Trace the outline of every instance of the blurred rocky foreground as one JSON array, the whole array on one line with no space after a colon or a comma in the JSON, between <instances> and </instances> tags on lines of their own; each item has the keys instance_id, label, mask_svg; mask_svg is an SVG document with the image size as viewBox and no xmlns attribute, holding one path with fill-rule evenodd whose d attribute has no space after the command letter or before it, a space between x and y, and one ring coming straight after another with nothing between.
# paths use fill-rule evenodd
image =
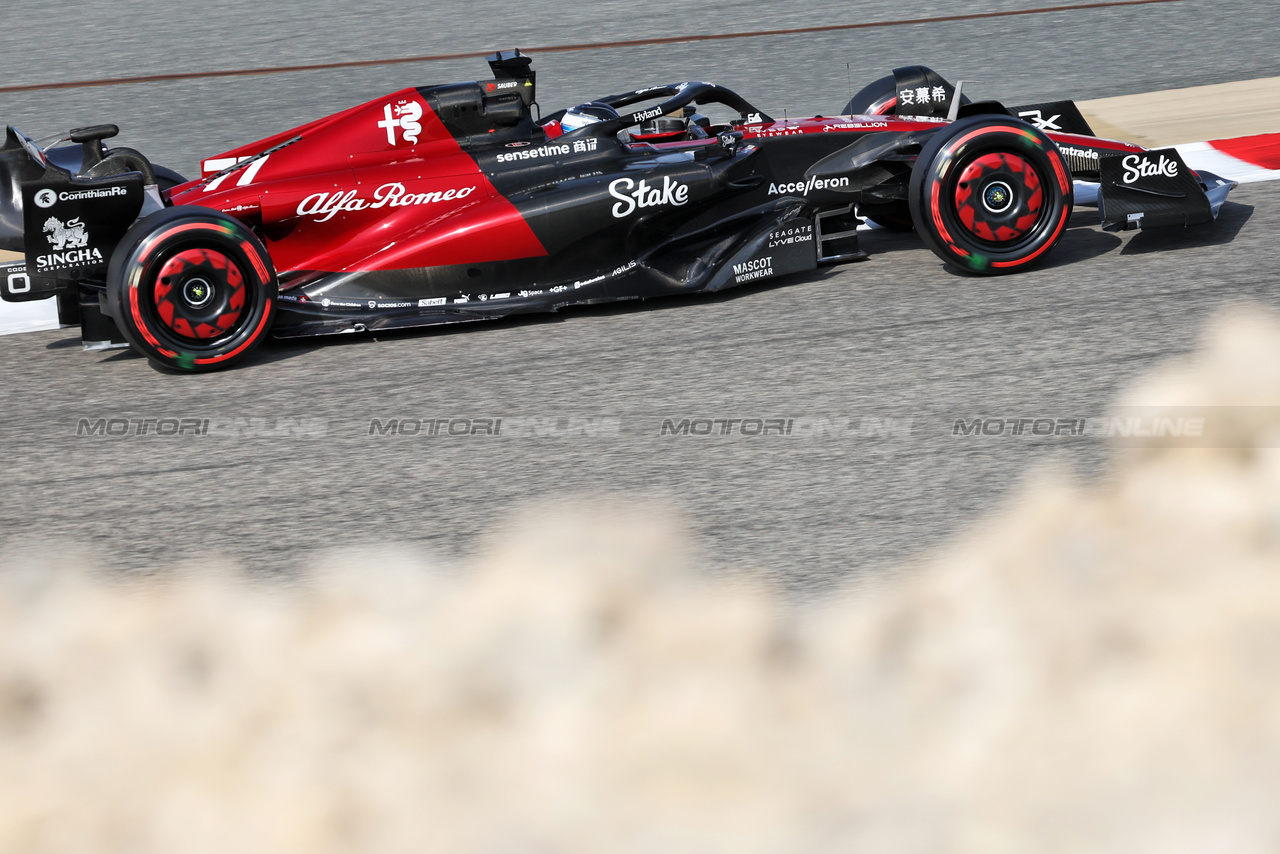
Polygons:
<instances>
[{"instance_id":1,"label":"blurred rocky foreground","mask_svg":"<svg viewBox=\"0 0 1280 854\"><path fill-rule=\"evenodd\" d=\"M1090 852L1276 852L1280 846L1280 417L1247 407L1231 417L1239 448L1123 451L1107 486L1085 488L1045 474L1010 500L1006 513L934 559L827 599L821 608L786 605L761 587L700 572L696 549L662 508L596 501L559 514L542 511L496 539L469 566L444 572L411 555L329 555L301 580L247 581L228 568L186 567L132 582L77 568L80 561L9 552L0 581L0 850L12 854L434 852ZM1280 406L1280 321L1256 308L1218 319L1195 359L1167 367L1121 404Z\"/></svg>"}]
</instances>

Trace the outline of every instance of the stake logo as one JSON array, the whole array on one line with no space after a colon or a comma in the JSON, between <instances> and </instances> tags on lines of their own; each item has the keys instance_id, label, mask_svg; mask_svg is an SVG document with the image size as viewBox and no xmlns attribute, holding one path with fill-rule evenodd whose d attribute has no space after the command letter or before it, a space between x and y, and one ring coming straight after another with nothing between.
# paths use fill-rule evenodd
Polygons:
<instances>
[{"instance_id":1,"label":"stake logo","mask_svg":"<svg viewBox=\"0 0 1280 854\"><path fill-rule=\"evenodd\" d=\"M398 144L396 130L402 130L405 142L415 146L418 142L418 136L422 130L422 126L418 121L423 115L422 105L412 100L403 100L394 105L388 104L384 105L384 120L377 123L378 127L385 129L388 144L394 146Z\"/></svg>"},{"instance_id":2,"label":"stake logo","mask_svg":"<svg viewBox=\"0 0 1280 854\"><path fill-rule=\"evenodd\" d=\"M1156 162L1144 156L1134 154L1124 158L1122 162L1124 173L1122 180L1126 185L1132 184L1141 178L1160 176L1176 178L1178 174L1178 163L1162 154Z\"/></svg>"},{"instance_id":3,"label":"stake logo","mask_svg":"<svg viewBox=\"0 0 1280 854\"><path fill-rule=\"evenodd\" d=\"M609 186L609 194L619 201L612 206L612 215L616 218L625 218L637 209L668 205L675 206L683 206L688 201L689 187L674 181L669 177L664 175L662 188L648 186L647 179L641 179L638 184L631 178L622 178L612 181Z\"/></svg>"}]
</instances>

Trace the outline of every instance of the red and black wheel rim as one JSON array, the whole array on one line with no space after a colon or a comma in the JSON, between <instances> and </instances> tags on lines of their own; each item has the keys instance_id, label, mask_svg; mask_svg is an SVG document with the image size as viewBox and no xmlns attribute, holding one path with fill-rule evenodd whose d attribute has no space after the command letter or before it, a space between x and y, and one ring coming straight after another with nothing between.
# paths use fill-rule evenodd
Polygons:
<instances>
[{"instance_id":1,"label":"red and black wheel rim","mask_svg":"<svg viewBox=\"0 0 1280 854\"><path fill-rule=\"evenodd\" d=\"M1043 180L1033 163L1019 154L1011 152L989 152L969 160L961 170L952 193L957 217L965 230L979 240L996 246L1013 244L1029 235L1040 222L1045 212Z\"/></svg>"},{"instance_id":2,"label":"red and black wheel rim","mask_svg":"<svg viewBox=\"0 0 1280 854\"><path fill-rule=\"evenodd\" d=\"M191 248L176 252L166 259L158 272L153 293L156 316L165 327L180 338L201 343L210 343L231 333L246 314L246 278L236 259L214 248Z\"/></svg>"}]
</instances>

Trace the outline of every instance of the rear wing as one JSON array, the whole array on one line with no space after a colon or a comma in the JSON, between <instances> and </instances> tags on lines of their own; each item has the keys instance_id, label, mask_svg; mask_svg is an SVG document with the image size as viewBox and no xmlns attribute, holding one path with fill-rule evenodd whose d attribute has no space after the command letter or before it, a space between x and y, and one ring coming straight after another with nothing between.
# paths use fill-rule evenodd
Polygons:
<instances>
[{"instance_id":1,"label":"rear wing","mask_svg":"<svg viewBox=\"0 0 1280 854\"><path fill-rule=\"evenodd\" d=\"M1111 231L1144 228L1198 225L1215 221L1228 194L1237 184L1207 172L1196 172L1188 168L1176 149L1169 148L1100 158L1099 208L1104 229Z\"/></svg>"}]
</instances>

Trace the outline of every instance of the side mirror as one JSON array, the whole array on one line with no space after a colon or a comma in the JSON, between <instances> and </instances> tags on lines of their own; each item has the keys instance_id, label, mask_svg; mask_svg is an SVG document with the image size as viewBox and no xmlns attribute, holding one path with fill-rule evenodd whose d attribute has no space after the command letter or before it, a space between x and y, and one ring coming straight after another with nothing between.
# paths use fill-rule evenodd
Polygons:
<instances>
[{"instance_id":1,"label":"side mirror","mask_svg":"<svg viewBox=\"0 0 1280 854\"><path fill-rule=\"evenodd\" d=\"M111 123L72 129L69 133L68 140L74 143L83 143L115 137L119 132L119 127Z\"/></svg>"},{"instance_id":2,"label":"side mirror","mask_svg":"<svg viewBox=\"0 0 1280 854\"><path fill-rule=\"evenodd\" d=\"M103 124L72 129L69 133L68 140L73 143L82 144L81 173L100 163L105 155L105 147L100 141L115 136L120 132L118 126L111 124Z\"/></svg>"}]
</instances>

